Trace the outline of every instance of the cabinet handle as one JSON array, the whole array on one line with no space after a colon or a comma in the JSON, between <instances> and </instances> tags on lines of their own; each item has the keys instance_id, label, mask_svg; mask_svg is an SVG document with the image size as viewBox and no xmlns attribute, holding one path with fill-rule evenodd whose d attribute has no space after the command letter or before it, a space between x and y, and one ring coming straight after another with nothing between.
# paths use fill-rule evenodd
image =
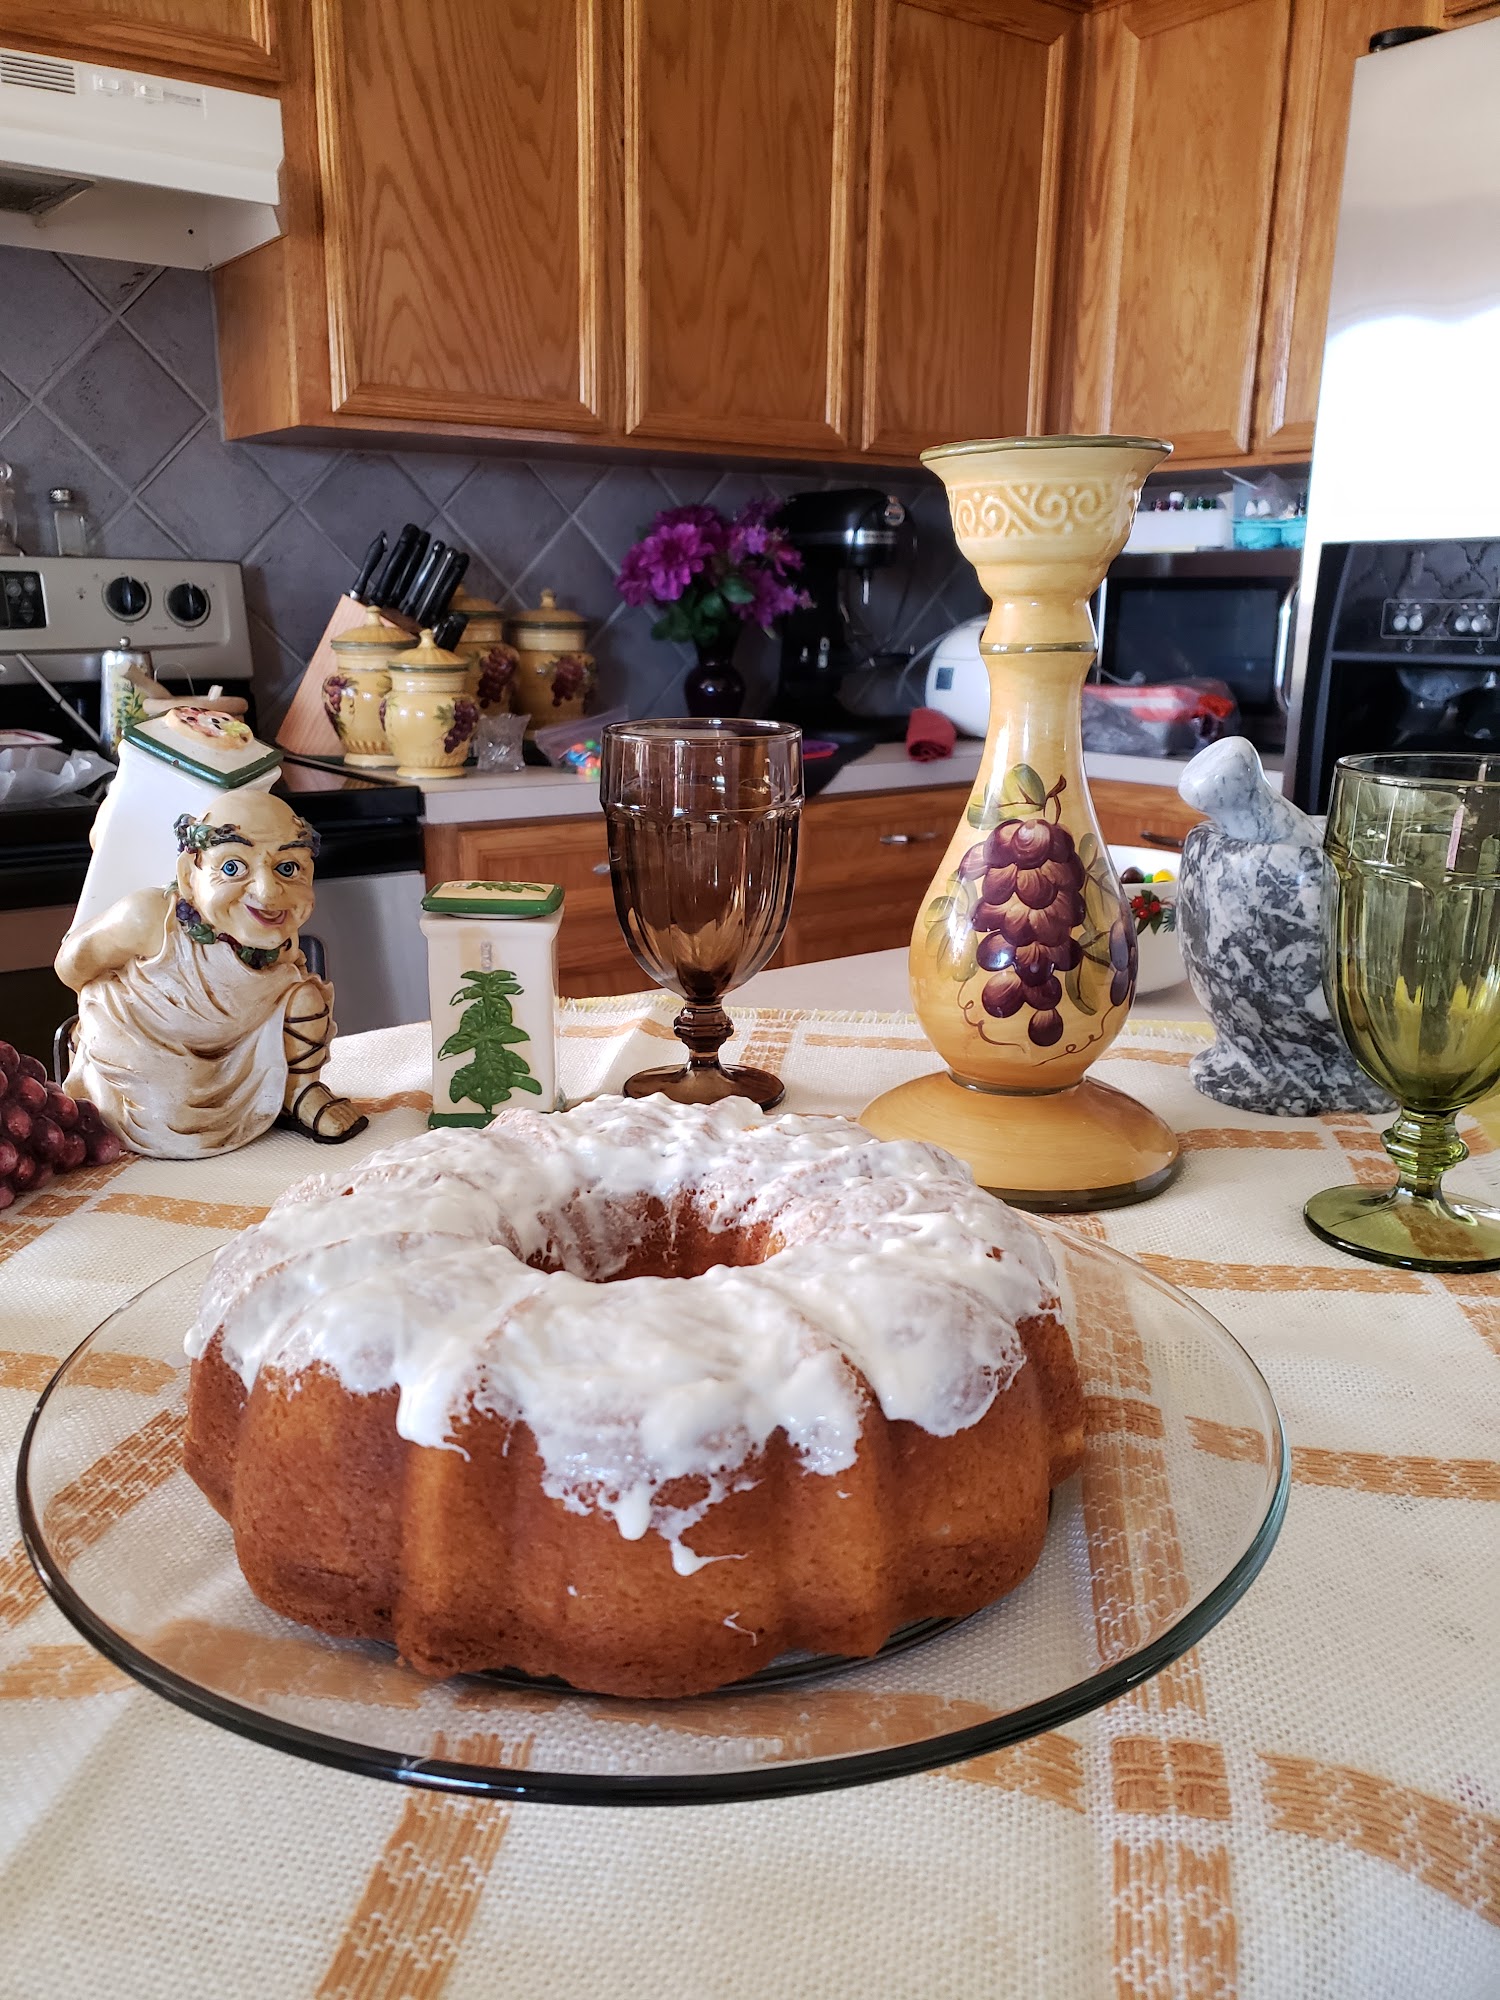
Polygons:
<instances>
[{"instance_id":1,"label":"cabinet handle","mask_svg":"<svg viewBox=\"0 0 1500 2000\"><path fill-rule=\"evenodd\" d=\"M599 863L593 864L592 871L595 875L604 876L610 875L611 863L607 860Z\"/></svg>"},{"instance_id":2,"label":"cabinet handle","mask_svg":"<svg viewBox=\"0 0 1500 2000\"><path fill-rule=\"evenodd\" d=\"M1181 852L1184 844L1184 837L1155 832L1148 829L1142 829L1140 837L1142 844L1148 845L1166 850Z\"/></svg>"},{"instance_id":3,"label":"cabinet handle","mask_svg":"<svg viewBox=\"0 0 1500 2000\"><path fill-rule=\"evenodd\" d=\"M915 833L898 832L881 834L878 838L880 844L889 845L905 845L932 842L938 838L936 831L928 830Z\"/></svg>"}]
</instances>

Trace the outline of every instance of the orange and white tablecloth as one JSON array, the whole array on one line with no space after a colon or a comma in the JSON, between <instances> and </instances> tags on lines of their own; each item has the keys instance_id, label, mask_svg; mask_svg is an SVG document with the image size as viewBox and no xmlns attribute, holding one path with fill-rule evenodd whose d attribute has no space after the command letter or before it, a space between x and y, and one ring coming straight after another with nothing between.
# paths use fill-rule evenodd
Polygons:
<instances>
[{"instance_id":1,"label":"orange and white tablecloth","mask_svg":"<svg viewBox=\"0 0 1500 2000\"><path fill-rule=\"evenodd\" d=\"M1195 1029L1133 1026L1096 1072L1145 1098L1181 1132L1187 1161L1177 1184L1151 1203L1077 1222L1199 1297L1252 1352L1276 1392L1293 1447L1293 1493L1282 1540L1244 1602L1183 1661L1105 1710L1013 1749L925 1776L804 1800L676 1810L600 1810L451 1800L321 1768L216 1730L138 1688L81 1642L47 1601L18 1540L10 1471L30 1407L60 1358L117 1304L252 1221L285 1185L329 1159L282 1133L208 1166L134 1161L69 1177L0 1217L0 1988L4 2000L219 2000L578 2000L853 2000L853 1996L1016 2000L1496 2000L1500 1972L1500 1275L1447 1279L1380 1270L1325 1249L1299 1220L1306 1195L1337 1179L1387 1177L1374 1120L1277 1121L1227 1111L1194 1093L1186 1072ZM935 1061L911 1018L743 1011L734 1055L783 1072L789 1109L849 1112ZM569 1005L561 1023L564 1088L585 1095L665 1057L672 1004L663 995ZM408 1027L341 1042L333 1079L373 1113L361 1152L420 1129L429 1074L426 1030ZM140 1439L93 1505L96 1530L149 1497L175 1467L175 1440ZM1500 1194L1500 1154L1471 1121L1474 1156L1454 1184ZM1207 1426L1199 1448L1235 1451Z\"/></svg>"}]
</instances>

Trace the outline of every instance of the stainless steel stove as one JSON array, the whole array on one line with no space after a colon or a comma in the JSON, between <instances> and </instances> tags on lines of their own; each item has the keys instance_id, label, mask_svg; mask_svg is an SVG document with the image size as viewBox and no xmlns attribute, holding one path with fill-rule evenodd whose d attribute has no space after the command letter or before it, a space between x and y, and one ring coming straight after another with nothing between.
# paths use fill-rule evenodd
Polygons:
<instances>
[{"instance_id":1,"label":"stainless steel stove","mask_svg":"<svg viewBox=\"0 0 1500 2000\"><path fill-rule=\"evenodd\" d=\"M43 668L51 680L76 684L98 680L97 654L122 645L151 652L159 676L226 682L250 679L251 659L242 577L237 563L22 555L0 558L0 659L13 683L17 672L4 658L15 650L47 657Z\"/></svg>"}]
</instances>

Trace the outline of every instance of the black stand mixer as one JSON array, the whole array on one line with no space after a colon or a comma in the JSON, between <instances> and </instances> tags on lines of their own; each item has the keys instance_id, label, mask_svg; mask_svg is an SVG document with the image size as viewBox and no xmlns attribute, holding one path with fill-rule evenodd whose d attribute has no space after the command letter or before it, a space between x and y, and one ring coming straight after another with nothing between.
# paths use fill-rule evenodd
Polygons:
<instances>
[{"instance_id":1,"label":"black stand mixer","mask_svg":"<svg viewBox=\"0 0 1500 2000\"><path fill-rule=\"evenodd\" d=\"M864 712L859 704L860 682L877 671L903 668L908 656L882 650L851 602L853 580L858 577L867 603L870 572L895 563L908 545L907 515L901 501L873 488L850 488L792 494L779 510L776 521L803 558L799 579L813 601L810 608L789 613L781 622L780 676L770 711L775 718L798 723L806 729L860 729L895 738L905 732L905 713L883 717L877 702Z\"/></svg>"}]
</instances>

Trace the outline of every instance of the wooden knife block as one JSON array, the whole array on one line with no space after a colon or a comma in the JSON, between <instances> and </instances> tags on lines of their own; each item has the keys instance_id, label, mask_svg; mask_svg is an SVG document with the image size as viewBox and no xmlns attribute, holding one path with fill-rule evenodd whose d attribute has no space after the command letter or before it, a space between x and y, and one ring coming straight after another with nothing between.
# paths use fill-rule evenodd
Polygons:
<instances>
[{"instance_id":1,"label":"wooden knife block","mask_svg":"<svg viewBox=\"0 0 1500 2000\"><path fill-rule=\"evenodd\" d=\"M284 751L299 755L325 758L342 756L342 745L324 706L323 681L337 669L337 659L330 641L375 615L415 639L419 636L412 621L389 610L369 607L346 594L341 596L307 665L274 741Z\"/></svg>"}]
</instances>

